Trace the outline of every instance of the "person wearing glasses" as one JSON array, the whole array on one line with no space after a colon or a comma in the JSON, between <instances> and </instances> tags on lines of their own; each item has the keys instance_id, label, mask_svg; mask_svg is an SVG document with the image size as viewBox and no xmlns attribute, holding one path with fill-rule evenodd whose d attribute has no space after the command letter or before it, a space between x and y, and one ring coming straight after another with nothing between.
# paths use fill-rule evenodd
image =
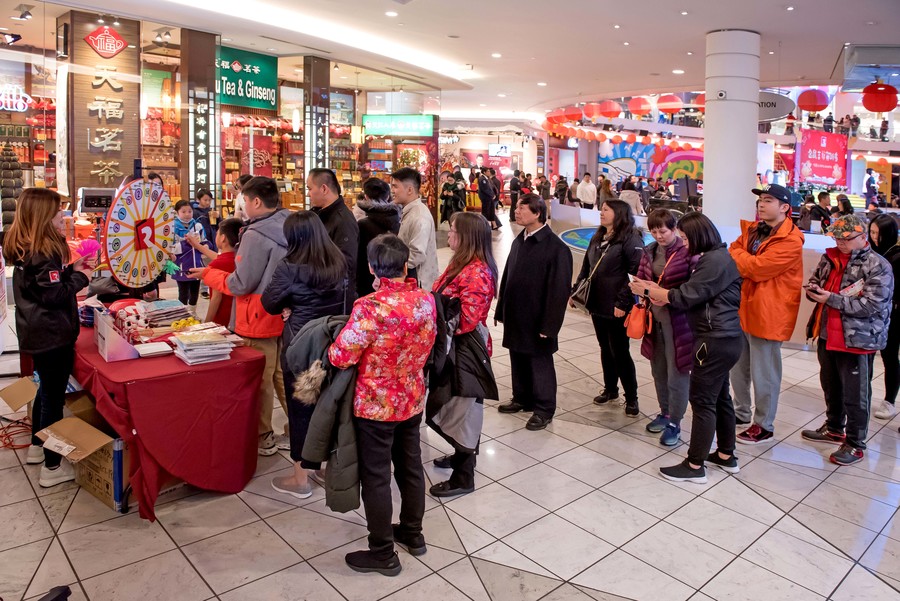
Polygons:
<instances>
[{"instance_id":1,"label":"person wearing glasses","mask_svg":"<svg viewBox=\"0 0 900 601\"><path fill-rule=\"evenodd\" d=\"M886 346L894 283L893 271L889 263L872 249L867 239L864 223L854 214L836 218L828 233L835 238L836 248L827 249L805 288L807 298L817 304L808 324L806 337L817 340L817 355L820 366L820 380L826 402L826 422L817 430L802 430L801 437L814 442L841 445L830 456L831 462L840 465L850 465L863 460L871 408L871 384L875 353Z\"/></svg>"}]
</instances>

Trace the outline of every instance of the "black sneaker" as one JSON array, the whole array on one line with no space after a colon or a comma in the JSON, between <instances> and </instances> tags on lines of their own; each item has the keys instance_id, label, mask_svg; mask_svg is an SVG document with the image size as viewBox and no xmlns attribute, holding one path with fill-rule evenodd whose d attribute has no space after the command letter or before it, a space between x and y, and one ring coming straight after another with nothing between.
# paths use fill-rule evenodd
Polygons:
<instances>
[{"instance_id":1,"label":"black sneaker","mask_svg":"<svg viewBox=\"0 0 900 601\"><path fill-rule=\"evenodd\" d=\"M707 479L704 467L696 469L691 468L687 459L681 463L674 466L659 468L661 475L668 480L679 482L691 482L699 484L703 484L707 483Z\"/></svg>"},{"instance_id":2,"label":"black sneaker","mask_svg":"<svg viewBox=\"0 0 900 601\"><path fill-rule=\"evenodd\" d=\"M601 405L618 398L618 391L612 391L604 390L597 396L593 400L594 404Z\"/></svg>"},{"instance_id":3,"label":"black sneaker","mask_svg":"<svg viewBox=\"0 0 900 601\"><path fill-rule=\"evenodd\" d=\"M800 435L803 439L815 442L820 442L841 445L845 444L846 436L842 433L834 433L828 429L827 424L823 424L821 427L815 430L803 430Z\"/></svg>"},{"instance_id":4,"label":"black sneaker","mask_svg":"<svg viewBox=\"0 0 900 601\"><path fill-rule=\"evenodd\" d=\"M410 555L415 556L421 556L427 552L427 548L424 536L421 533L414 536L404 535L400 533L400 524L392 524L393 536L395 543L398 543L406 547Z\"/></svg>"},{"instance_id":5,"label":"black sneaker","mask_svg":"<svg viewBox=\"0 0 900 601\"><path fill-rule=\"evenodd\" d=\"M720 459L718 452L713 452L707 457L707 462L717 466L724 471L731 474L735 474L739 473L740 469L735 455L733 454L727 459Z\"/></svg>"},{"instance_id":6,"label":"black sneaker","mask_svg":"<svg viewBox=\"0 0 900 601\"><path fill-rule=\"evenodd\" d=\"M625 412L626 416L635 417L640 415L638 402L636 399L632 401L626 401L625 408Z\"/></svg>"},{"instance_id":7,"label":"black sneaker","mask_svg":"<svg viewBox=\"0 0 900 601\"><path fill-rule=\"evenodd\" d=\"M445 469L451 469L451 455L444 455L433 460L433 464L436 468Z\"/></svg>"},{"instance_id":8,"label":"black sneaker","mask_svg":"<svg viewBox=\"0 0 900 601\"><path fill-rule=\"evenodd\" d=\"M367 550L348 553L345 557L345 562L352 570L363 573L376 572L386 576L394 576L399 575L402 569L397 553L394 551L389 559L377 559L372 552Z\"/></svg>"},{"instance_id":9,"label":"black sneaker","mask_svg":"<svg viewBox=\"0 0 900 601\"><path fill-rule=\"evenodd\" d=\"M864 459L864 454L863 450L854 447L848 444L842 444L840 448L830 455L830 461L833 463L844 466L858 463Z\"/></svg>"},{"instance_id":10,"label":"black sneaker","mask_svg":"<svg viewBox=\"0 0 900 601\"><path fill-rule=\"evenodd\" d=\"M526 424L526 429L532 431L542 430L546 428L552 421L552 417L545 417L533 414Z\"/></svg>"},{"instance_id":11,"label":"black sneaker","mask_svg":"<svg viewBox=\"0 0 900 601\"><path fill-rule=\"evenodd\" d=\"M522 411L528 411L528 409L523 405L517 402L513 399L507 403L499 405L497 408L500 413L514 413Z\"/></svg>"}]
</instances>

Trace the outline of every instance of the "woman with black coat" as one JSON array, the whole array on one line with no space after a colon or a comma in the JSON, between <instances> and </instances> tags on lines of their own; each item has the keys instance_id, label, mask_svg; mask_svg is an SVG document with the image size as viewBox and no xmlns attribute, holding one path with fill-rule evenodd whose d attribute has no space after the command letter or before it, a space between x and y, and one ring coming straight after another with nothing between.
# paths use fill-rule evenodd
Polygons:
<instances>
[{"instance_id":1,"label":"woman with black coat","mask_svg":"<svg viewBox=\"0 0 900 601\"><path fill-rule=\"evenodd\" d=\"M625 318L634 305L634 297L628 287L628 274L635 275L639 267L644 246L641 234L634 226L632 211L628 204L617 200L610 200L602 203L600 219L601 224L589 244L575 287L586 278L591 279L586 308L590 314L600 347L600 355L603 372L604 387L594 399L595 404L603 404L618 397L618 383L620 379L624 390L626 415L635 417L639 415L635 366L630 353L630 341L626 333Z\"/></svg>"},{"instance_id":2,"label":"woman with black coat","mask_svg":"<svg viewBox=\"0 0 900 601\"><path fill-rule=\"evenodd\" d=\"M689 397L693 415L691 437L687 458L678 465L660 468L661 475L668 480L706 483L705 462L709 462L729 473L738 473L739 469L735 453L735 413L729 385L729 372L741 356L743 333L738 315L742 280L738 270L711 220L701 213L693 212L682 218L677 226L687 240L689 253L700 257L688 281L670 291L651 281L635 279L630 286L631 291L650 299L654 304L668 304L674 309L686 312L694 337L693 364L689 387ZM717 452L709 453L714 437L717 442Z\"/></svg>"},{"instance_id":3,"label":"woman with black coat","mask_svg":"<svg viewBox=\"0 0 900 601\"><path fill-rule=\"evenodd\" d=\"M890 214L880 214L869 223L869 238L872 249L890 263L893 270L895 285L886 347L880 351L885 370L885 398L874 407L873 415L876 419L889 420L896 414L895 402L900 386L900 311L898 311L898 287L896 282L900 281L900 245L898 245L898 224Z\"/></svg>"},{"instance_id":4,"label":"woman with black coat","mask_svg":"<svg viewBox=\"0 0 900 601\"><path fill-rule=\"evenodd\" d=\"M367 251L368 244L376 237L385 233L398 234L400 226L401 207L391 202L390 186L382 180L373 177L366 180L363 185L365 199L358 202L357 206L365 212L366 216L358 222L359 230L359 248L357 256L357 274L356 283L357 297L360 298L374 292L373 284L375 276L370 272Z\"/></svg>"},{"instance_id":5,"label":"woman with black coat","mask_svg":"<svg viewBox=\"0 0 900 601\"><path fill-rule=\"evenodd\" d=\"M63 234L63 211L66 203L57 192L47 189L28 188L19 197L14 220L3 240L3 255L8 265L14 266L13 291L16 308L16 327L20 352L30 355L40 381L32 412L32 444L27 453L26 462L30 464L44 464L40 470L39 485L44 488L74 480L74 470L59 454L42 448L38 432L62 419L66 388L74 365L75 345L80 329L76 294L88 286L93 267L93 258L81 257L70 264L70 252Z\"/></svg>"},{"instance_id":6,"label":"woman with black coat","mask_svg":"<svg viewBox=\"0 0 900 601\"><path fill-rule=\"evenodd\" d=\"M311 320L326 316L343 314L346 291L346 260L342 252L331 240L320 218L313 211L300 211L290 215L284 222L284 231L289 253L277 266L269 283L261 296L261 303L266 311L274 315L283 314L285 318L281 361L288 409L291 458L294 462L294 475L273 478L272 485L275 490L301 499L308 498L312 493L310 478L322 483L321 476L303 469L300 464L301 454L315 405L294 401L294 384L297 378L286 361L286 353L295 335Z\"/></svg>"}]
</instances>

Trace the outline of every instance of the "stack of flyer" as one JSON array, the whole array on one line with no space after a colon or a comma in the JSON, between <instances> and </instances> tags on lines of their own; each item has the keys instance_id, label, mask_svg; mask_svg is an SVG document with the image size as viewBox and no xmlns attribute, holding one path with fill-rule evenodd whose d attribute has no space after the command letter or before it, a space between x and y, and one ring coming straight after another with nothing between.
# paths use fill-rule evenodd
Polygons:
<instances>
[{"instance_id":1,"label":"stack of flyer","mask_svg":"<svg viewBox=\"0 0 900 601\"><path fill-rule=\"evenodd\" d=\"M192 332L183 332L172 336L171 341L175 346L174 354L189 365L195 365L226 360L230 357L234 344L221 334L208 331L194 331Z\"/></svg>"},{"instance_id":2,"label":"stack of flyer","mask_svg":"<svg viewBox=\"0 0 900 601\"><path fill-rule=\"evenodd\" d=\"M192 315L187 307L177 300L160 300L151 302L143 302L139 303L139 308L140 312L144 317L151 328L164 326L168 326L174 322L191 317Z\"/></svg>"}]
</instances>

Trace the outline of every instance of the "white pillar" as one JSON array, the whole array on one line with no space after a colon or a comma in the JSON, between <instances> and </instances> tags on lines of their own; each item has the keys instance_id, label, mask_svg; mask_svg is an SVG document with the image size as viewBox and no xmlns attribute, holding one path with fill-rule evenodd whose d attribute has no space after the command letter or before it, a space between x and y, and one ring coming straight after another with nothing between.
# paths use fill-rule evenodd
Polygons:
<instances>
[{"instance_id":1,"label":"white pillar","mask_svg":"<svg viewBox=\"0 0 900 601\"><path fill-rule=\"evenodd\" d=\"M740 219L754 220L755 215L755 198L750 191L756 183L760 47L760 35L756 32L741 30L721 30L709 32L706 37L706 112L704 134L703 212L714 222L725 240L733 240L738 236Z\"/></svg>"}]
</instances>

